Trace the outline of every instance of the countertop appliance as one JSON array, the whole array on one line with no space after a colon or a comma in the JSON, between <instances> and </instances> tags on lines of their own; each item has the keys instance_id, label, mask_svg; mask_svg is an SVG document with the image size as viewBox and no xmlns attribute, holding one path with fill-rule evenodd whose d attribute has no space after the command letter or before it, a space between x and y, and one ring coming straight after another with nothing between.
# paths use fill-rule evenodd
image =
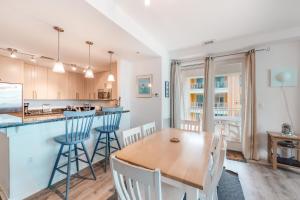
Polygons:
<instances>
[{"instance_id":1,"label":"countertop appliance","mask_svg":"<svg viewBox=\"0 0 300 200\"><path fill-rule=\"evenodd\" d=\"M22 84L6 83L2 83L4 82L0 83L0 114L17 113L22 113L23 115L23 88Z\"/></svg>"}]
</instances>

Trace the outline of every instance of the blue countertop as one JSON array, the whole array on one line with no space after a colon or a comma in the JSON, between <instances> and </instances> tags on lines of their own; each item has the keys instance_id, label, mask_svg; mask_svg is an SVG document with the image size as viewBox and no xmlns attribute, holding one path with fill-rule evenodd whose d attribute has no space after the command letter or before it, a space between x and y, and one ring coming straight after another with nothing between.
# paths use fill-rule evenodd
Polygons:
<instances>
[{"instance_id":1,"label":"blue countertop","mask_svg":"<svg viewBox=\"0 0 300 200\"><path fill-rule=\"evenodd\" d=\"M20 126L31 125L36 124L53 122L65 120L65 117L62 115L64 114L53 114L36 116L32 116L26 117L23 119L21 117L17 117L12 115L6 114L2 114L4 115L0 115L0 129L3 128L17 127ZM103 112L99 111L97 113L96 111L96 116L102 116L103 114ZM129 112L129 110L124 110L123 113L125 113Z\"/></svg>"}]
</instances>

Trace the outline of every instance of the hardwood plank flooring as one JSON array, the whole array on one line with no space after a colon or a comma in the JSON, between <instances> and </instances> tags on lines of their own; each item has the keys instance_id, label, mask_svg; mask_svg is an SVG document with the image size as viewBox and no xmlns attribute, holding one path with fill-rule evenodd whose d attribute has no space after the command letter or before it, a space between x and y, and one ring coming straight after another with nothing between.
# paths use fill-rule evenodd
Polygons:
<instances>
[{"instance_id":1,"label":"hardwood plank flooring","mask_svg":"<svg viewBox=\"0 0 300 200\"><path fill-rule=\"evenodd\" d=\"M246 200L300 200L300 191L299 187L300 183L300 174L282 169L272 170L270 166L260 165L260 164L237 162L238 161L225 160L225 168L238 173ZM113 184L110 171L104 172L102 166L96 163L95 168L97 179L96 181L92 180L72 179L71 185L70 200L106 200L114 193ZM27 200L61 200L62 198L52 190L46 189L26 199ZM58 189L61 193L65 191L64 181L60 183L58 183ZM87 168L81 172L81 175L90 175L89 170Z\"/></svg>"}]
</instances>

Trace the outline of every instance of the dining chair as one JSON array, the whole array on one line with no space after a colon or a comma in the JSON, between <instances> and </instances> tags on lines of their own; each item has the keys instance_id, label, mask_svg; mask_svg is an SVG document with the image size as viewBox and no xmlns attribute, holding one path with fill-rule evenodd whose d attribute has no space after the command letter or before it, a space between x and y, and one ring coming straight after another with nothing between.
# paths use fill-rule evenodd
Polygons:
<instances>
[{"instance_id":1,"label":"dining chair","mask_svg":"<svg viewBox=\"0 0 300 200\"><path fill-rule=\"evenodd\" d=\"M118 196L120 200L130 200L134 199L141 200L162 200L161 183L161 174L159 169L151 170L135 166L117 159L113 154L111 157L111 164L112 174L115 186Z\"/></svg>"},{"instance_id":2,"label":"dining chair","mask_svg":"<svg viewBox=\"0 0 300 200\"><path fill-rule=\"evenodd\" d=\"M134 143L143 138L142 131L141 132L141 127L137 127L135 128L123 131L122 135L123 141L124 148L125 147L129 145Z\"/></svg>"},{"instance_id":3,"label":"dining chair","mask_svg":"<svg viewBox=\"0 0 300 200\"><path fill-rule=\"evenodd\" d=\"M151 123L144 124L142 127L143 136L145 137L153 134L156 130L156 126L155 122L149 122Z\"/></svg>"},{"instance_id":4,"label":"dining chair","mask_svg":"<svg viewBox=\"0 0 300 200\"><path fill-rule=\"evenodd\" d=\"M66 191L64 199L68 199L69 192L70 188L71 168L71 163L75 162L76 166L77 174L79 171L79 161L87 163L94 180L96 180L96 178L89 156L86 148L84 142L90 138L90 133L94 118L95 114L95 110L91 111L78 112L68 111L64 111L65 121L65 134L55 137L54 141L60 144L60 149L55 162L48 184L48 188L50 188L52 184L53 179L56 172L59 172L66 175ZM60 161L62 156L67 158L67 163L59 166ZM85 154L85 161L80 157ZM67 147L66 151L63 153L64 147ZM80 145L81 143L82 148L80 148L76 145ZM79 154L79 150L84 153ZM62 169L66 167L66 172Z\"/></svg>"},{"instance_id":5,"label":"dining chair","mask_svg":"<svg viewBox=\"0 0 300 200\"><path fill-rule=\"evenodd\" d=\"M185 131L196 132L200 132L200 121L185 120L181 120L180 123L180 129Z\"/></svg>"},{"instance_id":6,"label":"dining chair","mask_svg":"<svg viewBox=\"0 0 300 200\"><path fill-rule=\"evenodd\" d=\"M213 167L210 172L209 175L209 184L206 193L206 197L207 195L208 199L216 200L218 199L217 192L217 187L221 177L223 171L223 167L225 158L226 150L226 143L224 137L221 137L216 150L213 161L214 162Z\"/></svg>"}]
</instances>

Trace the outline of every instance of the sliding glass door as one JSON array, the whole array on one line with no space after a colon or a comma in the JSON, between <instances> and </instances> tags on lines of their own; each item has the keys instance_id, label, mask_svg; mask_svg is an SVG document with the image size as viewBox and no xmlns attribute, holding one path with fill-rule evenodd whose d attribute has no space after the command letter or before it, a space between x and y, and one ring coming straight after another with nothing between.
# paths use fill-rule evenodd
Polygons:
<instances>
[{"instance_id":1,"label":"sliding glass door","mask_svg":"<svg viewBox=\"0 0 300 200\"><path fill-rule=\"evenodd\" d=\"M214 101L215 101L213 109L214 111L214 116L215 132L218 132L225 136L228 143L229 148L237 150L241 150L242 130L243 102L242 98L243 94L244 62L244 58L239 59L228 59L221 61L215 61L214 92L215 97ZM204 98L204 67L203 63L198 65L194 65L182 67L181 75L183 96L183 104L184 110L183 119L185 120L200 121L201 129L202 130Z\"/></svg>"},{"instance_id":2,"label":"sliding glass door","mask_svg":"<svg viewBox=\"0 0 300 200\"><path fill-rule=\"evenodd\" d=\"M215 91L214 89L215 97L214 115L215 123L215 132L218 132L225 136L225 138L229 144L229 149L231 145L234 150L241 150L242 129L243 103L242 97L243 95L243 73L244 59L234 59L232 60L228 60L217 62L215 64Z\"/></svg>"}]
</instances>

